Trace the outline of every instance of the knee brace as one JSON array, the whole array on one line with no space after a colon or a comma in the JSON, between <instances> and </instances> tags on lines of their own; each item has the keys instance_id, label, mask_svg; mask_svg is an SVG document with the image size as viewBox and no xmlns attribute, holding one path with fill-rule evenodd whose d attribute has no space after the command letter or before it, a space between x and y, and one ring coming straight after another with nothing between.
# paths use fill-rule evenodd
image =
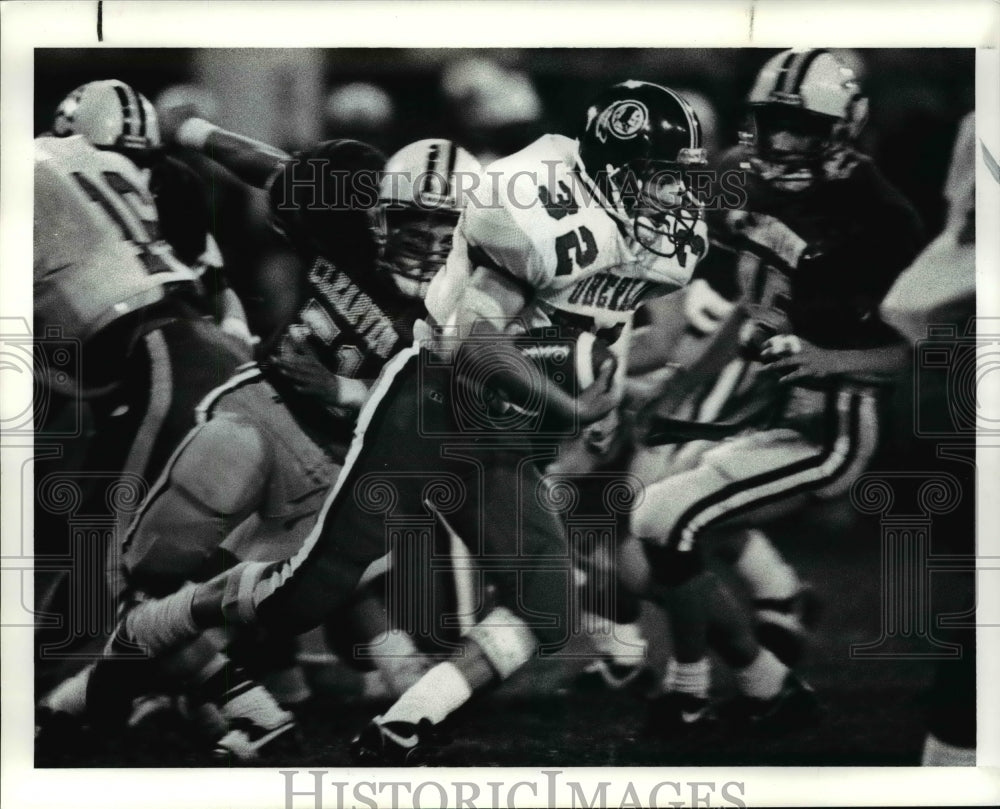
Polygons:
<instances>
[{"instance_id":1,"label":"knee brace","mask_svg":"<svg viewBox=\"0 0 1000 809\"><path fill-rule=\"evenodd\" d=\"M524 622L506 607L498 607L489 613L481 622L470 629L467 636L479 646L501 680L505 680L523 665L529 661L537 648L537 641L534 634Z\"/></svg>"}]
</instances>

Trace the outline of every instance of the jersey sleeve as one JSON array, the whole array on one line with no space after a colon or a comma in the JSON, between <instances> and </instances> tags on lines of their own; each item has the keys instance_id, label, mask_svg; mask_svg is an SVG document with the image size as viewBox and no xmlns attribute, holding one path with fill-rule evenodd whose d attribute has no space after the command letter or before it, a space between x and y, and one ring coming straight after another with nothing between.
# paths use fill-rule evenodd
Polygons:
<instances>
[{"instance_id":1,"label":"jersey sleeve","mask_svg":"<svg viewBox=\"0 0 1000 809\"><path fill-rule=\"evenodd\" d=\"M531 180L524 175L525 183L518 182L515 174L509 182L504 181L505 175L490 175L480 204L470 204L467 208L462 223L462 234L467 245L470 262L475 266L486 266L529 289L544 287L554 272L554 268L546 266L542 252L537 249L531 225L533 208L518 212L522 215L515 217L509 206L533 190L525 187Z\"/></svg>"}]
</instances>

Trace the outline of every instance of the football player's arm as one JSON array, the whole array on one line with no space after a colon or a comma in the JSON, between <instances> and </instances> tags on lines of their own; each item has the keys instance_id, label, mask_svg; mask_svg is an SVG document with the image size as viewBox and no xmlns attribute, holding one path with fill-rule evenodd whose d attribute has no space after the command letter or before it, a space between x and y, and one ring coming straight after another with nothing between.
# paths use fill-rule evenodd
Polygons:
<instances>
[{"instance_id":1,"label":"football player's arm","mask_svg":"<svg viewBox=\"0 0 1000 809\"><path fill-rule=\"evenodd\" d=\"M794 335L778 335L769 339L764 345L760 357L766 367L765 372L777 376L780 383L789 384L840 377L848 377L857 381L877 383L890 381L904 370L910 357L909 347L902 338L876 348L858 349L824 349Z\"/></svg>"},{"instance_id":2,"label":"football player's arm","mask_svg":"<svg viewBox=\"0 0 1000 809\"><path fill-rule=\"evenodd\" d=\"M177 128L174 138L178 144L203 153L229 170L247 184L263 189L280 168L291 159L291 155L267 144L223 129L200 118L189 118Z\"/></svg>"},{"instance_id":3,"label":"football player's arm","mask_svg":"<svg viewBox=\"0 0 1000 809\"><path fill-rule=\"evenodd\" d=\"M242 303L236 293L227 284L216 291L215 296L215 308L218 313L218 320L221 330L244 343L249 347L253 347L260 340L250 332L246 313Z\"/></svg>"},{"instance_id":4,"label":"football player's arm","mask_svg":"<svg viewBox=\"0 0 1000 809\"><path fill-rule=\"evenodd\" d=\"M619 402L610 389L615 366L611 358L605 361L592 384L579 396L575 398L539 373L526 372L522 354L515 344L518 315L524 307L526 296L517 283L487 267L478 267L472 273L464 288L459 306L449 324L463 341L459 350L464 353L462 364L475 368L489 367L490 382L510 393L515 401L524 401L541 396L544 402L542 406L548 416L559 422L588 424L608 414Z\"/></svg>"},{"instance_id":5,"label":"football player's arm","mask_svg":"<svg viewBox=\"0 0 1000 809\"><path fill-rule=\"evenodd\" d=\"M311 351L289 352L282 357L281 372L299 394L315 399L324 404L338 415L347 415L360 409L367 398L371 385L371 381L334 374L317 360Z\"/></svg>"}]
</instances>

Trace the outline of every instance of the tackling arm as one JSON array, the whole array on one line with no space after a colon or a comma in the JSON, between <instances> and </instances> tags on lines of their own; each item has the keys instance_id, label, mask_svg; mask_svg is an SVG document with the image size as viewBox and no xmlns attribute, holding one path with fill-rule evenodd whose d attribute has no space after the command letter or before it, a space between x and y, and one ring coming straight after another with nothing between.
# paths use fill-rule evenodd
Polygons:
<instances>
[{"instance_id":1,"label":"tackling arm","mask_svg":"<svg viewBox=\"0 0 1000 809\"><path fill-rule=\"evenodd\" d=\"M193 149L206 155L234 173L238 177L249 185L263 189L271 178L282 165L291 159L290 155L281 150L264 143L223 129L200 118L191 118L182 123L175 134L177 144Z\"/></svg>"}]
</instances>

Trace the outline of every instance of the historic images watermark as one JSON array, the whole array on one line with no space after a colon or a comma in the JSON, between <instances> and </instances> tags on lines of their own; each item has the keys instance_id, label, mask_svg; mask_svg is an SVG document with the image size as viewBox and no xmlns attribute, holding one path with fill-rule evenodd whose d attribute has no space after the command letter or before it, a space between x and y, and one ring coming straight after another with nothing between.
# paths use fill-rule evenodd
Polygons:
<instances>
[{"instance_id":1,"label":"historic images watermark","mask_svg":"<svg viewBox=\"0 0 1000 809\"><path fill-rule=\"evenodd\" d=\"M649 784L631 780L585 782L563 778L563 770L541 770L538 779L517 781L489 780L482 782L432 778L405 780L366 780L352 781L331 779L329 770L281 770L285 809L372 809L376 807L434 807L438 809L497 809L519 805L518 801L533 800L533 805L579 809L604 809L627 806L636 809L657 809L705 806L747 807L745 782L740 781L659 780Z\"/></svg>"},{"instance_id":2,"label":"historic images watermark","mask_svg":"<svg viewBox=\"0 0 1000 809\"><path fill-rule=\"evenodd\" d=\"M543 207L556 218L578 212L582 208L621 204L628 210L652 201L660 208L677 211L736 210L746 207L748 171L739 169L719 171L704 167L685 167L678 164L651 167L641 176L633 171L621 170L612 179L607 174L589 178L578 172L569 174L569 181L557 178L557 169L565 164L555 160L539 161L545 169L510 172L487 170L480 172L456 171L446 176L437 171L405 172L348 171L330 168L330 162L323 158L301 158L291 161L284 181L273 189L277 211L373 209L381 199L400 199L400 188L420 189L412 204L423 210L508 207L520 211Z\"/></svg>"}]
</instances>

